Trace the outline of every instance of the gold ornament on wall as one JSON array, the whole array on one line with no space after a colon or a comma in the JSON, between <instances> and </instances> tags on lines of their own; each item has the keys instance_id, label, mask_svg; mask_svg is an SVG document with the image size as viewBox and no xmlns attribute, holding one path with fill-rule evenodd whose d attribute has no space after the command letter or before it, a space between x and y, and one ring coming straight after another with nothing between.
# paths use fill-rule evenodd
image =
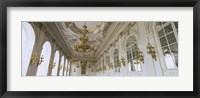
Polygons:
<instances>
[{"instance_id":1,"label":"gold ornament on wall","mask_svg":"<svg viewBox=\"0 0 200 98\"><path fill-rule=\"evenodd\" d=\"M104 65L103 68L103 70L106 70L106 65Z\"/></svg>"},{"instance_id":2,"label":"gold ornament on wall","mask_svg":"<svg viewBox=\"0 0 200 98\"><path fill-rule=\"evenodd\" d=\"M106 69L110 69L109 63L107 64L106 65Z\"/></svg>"},{"instance_id":3,"label":"gold ornament on wall","mask_svg":"<svg viewBox=\"0 0 200 98\"><path fill-rule=\"evenodd\" d=\"M122 64L121 60L118 60L117 62L117 66L115 67L120 68L121 68L121 62Z\"/></svg>"},{"instance_id":4,"label":"gold ornament on wall","mask_svg":"<svg viewBox=\"0 0 200 98\"><path fill-rule=\"evenodd\" d=\"M76 62L76 57L73 55L70 59L70 63L72 63Z\"/></svg>"},{"instance_id":5,"label":"gold ornament on wall","mask_svg":"<svg viewBox=\"0 0 200 98\"><path fill-rule=\"evenodd\" d=\"M95 57L93 57L92 56L91 61L94 65L97 61L96 62Z\"/></svg>"},{"instance_id":6,"label":"gold ornament on wall","mask_svg":"<svg viewBox=\"0 0 200 98\"><path fill-rule=\"evenodd\" d=\"M138 62L139 60L138 64L140 62L144 64L144 59L143 52L141 52L139 48L137 48L136 53L136 58Z\"/></svg>"},{"instance_id":7,"label":"gold ornament on wall","mask_svg":"<svg viewBox=\"0 0 200 98\"><path fill-rule=\"evenodd\" d=\"M126 34L126 31L121 31L123 32L120 32L121 37Z\"/></svg>"},{"instance_id":8,"label":"gold ornament on wall","mask_svg":"<svg viewBox=\"0 0 200 98\"><path fill-rule=\"evenodd\" d=\"M112 63L109 63L108 67L109 65L109 69L112 69L113 67Z\"/></svg>"},{"instance_id":9,"label":"gold ornament on wall","mask_svg":"<svg viewBox=\"0 0 200 98\"><path fill-rule=\"evenodd\" d=\"M51 60L49 66L50 69L53 69L56 65L57 64L52 61L54 60Z\"/></svg>"},{"instance_id":10,"label":"gold ornament on wall","mask_svg":"<svg viewBox=\"0 0 200 98\"><path fill-rule=\"evenodd\" d=\"M38 62L38 66L41 65L42 62L44 62L44 56L43 55L39 58Z\"/></svg>"},{"instance_id":11,"label":"gold ornament on wall","mask_svg":"<svg viewBox=\"0 0 200 98\"><path fill-rule=\"evenodd\" d=\"M125 59L122 55L120 62L119 60L121 66L121 63L124 67L125 65Z\"/></svg>"},{"instance_id":12,"label":"gold ornament on wall","mask_svg":"<svg viewBox=\"0 0 200 98\"><path fill-rule=\"evenodd\" d=\"M62 69L62 65L60 64L58 68L59 68L60 71Z\"/></svg>"},{"instance_id":13,"label":"gold ornament on wall","mask_svg":"<svg viewBox=\"0 0 200 98\"><path fill-rule=\"evenodd\" d=\"M30 65L33 65L35 63L38 58L38 55L36 51L34 54L32 54L30 62Z\"/></svg>"},{"instance_id":14,"label":"gold ornament on wall","mask_svg":"<svg viewBox=\"0 0 200 98\"><path fill-rule=\"evenodd\" d=\"M156 53L154 47L149 43L148 42L147 49L147 53L151 55L152 56L152 60L153 58L156 62L157 60Z\"/></svg>"}]
</instances>

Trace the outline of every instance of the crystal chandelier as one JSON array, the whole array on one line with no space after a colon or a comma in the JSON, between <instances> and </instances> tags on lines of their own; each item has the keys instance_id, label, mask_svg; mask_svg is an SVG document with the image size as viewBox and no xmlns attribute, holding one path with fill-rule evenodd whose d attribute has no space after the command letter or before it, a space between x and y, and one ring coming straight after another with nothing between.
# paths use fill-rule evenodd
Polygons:
<instances>
[{"instance_id":1,"label":"crystal chandelier","mask_svg":"<svg viewBox=\"0 0 200 98\"><path fill-rule=\"evenodd\" d=\"M82 36L79 38L80 42L79 42L74 45L74 49L76 52L87 53L85 52L90 52L94 50L94 48L90 46L88 42L89 40L88 36L89 32L88 32L86 24L84 24L83 29Z\"/></svg>"}]
</instances>

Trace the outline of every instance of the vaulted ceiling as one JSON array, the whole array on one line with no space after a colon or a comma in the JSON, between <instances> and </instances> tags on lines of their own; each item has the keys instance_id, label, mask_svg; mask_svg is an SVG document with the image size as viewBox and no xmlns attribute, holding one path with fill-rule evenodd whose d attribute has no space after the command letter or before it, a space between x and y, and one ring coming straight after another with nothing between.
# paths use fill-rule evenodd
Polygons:
<instances>
[{"instance_id":1,"label":"vaulted ceiling","mask_svg":"<svg viewBox=\"0 0 200 98\"><path fill-rule=\"evenodd\" d=\"M90 21L85 21L87 22L81 21L74 21L72 22L42 22L42 23L45 27L49 33L55 41L56 45L57 43L61 49L64 53L70 57L75 57L78 59L82 58L90 59L92 55L97 57L97 56L101 55L100 53L104 51L104 48L108 47L109 43L115 36L120 35L116 33L126 31L127 28L129 28L129 25L134 23L136 22L116 22ZM86 24L89 32L88 38L89 38L88 42L90 46L94 47L94 51L93 53L89 52L85 53L84 57L83 57L83 53L77 52L74 49L74 45L80 41L79 39L83 34L83 25Z\"/></svg>"}]
</instances>

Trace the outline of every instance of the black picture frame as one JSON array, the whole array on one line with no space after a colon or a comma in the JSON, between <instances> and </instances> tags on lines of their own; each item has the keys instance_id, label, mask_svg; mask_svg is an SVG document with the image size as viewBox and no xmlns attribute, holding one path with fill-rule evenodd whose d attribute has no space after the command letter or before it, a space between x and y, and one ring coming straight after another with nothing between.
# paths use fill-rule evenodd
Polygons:
<instances>
[{"instance_id":1,"label":"black picture frame","mask_svg":"<svg viewBox=\"0 0 200 98\"><path fill-rule=\"evenodd\" d=\"M200 29L200 0L97 0L42 0L3 0L1 1L0 2L0 57L0 96L3 98L33 98L37 97L42 98L65 98L70 97L77 98L88 97L86 98L101 97L109 97L132 98L136 97L141 98L161 98L159 97L168 98L198 98L200 97L199 84L200 75L199 64L199 55L200 39L199 41L200 35L199 33ZM65 92L47 91L40 91L42 92L36 91L37 92L29 91L7 91L7 59L8 61L7 54L7 18L7 7L193 7L193 67L194 65L193 74L194 79L193 86L193 91L107 91L69 91Z\"/></svg>"}]
</instances>

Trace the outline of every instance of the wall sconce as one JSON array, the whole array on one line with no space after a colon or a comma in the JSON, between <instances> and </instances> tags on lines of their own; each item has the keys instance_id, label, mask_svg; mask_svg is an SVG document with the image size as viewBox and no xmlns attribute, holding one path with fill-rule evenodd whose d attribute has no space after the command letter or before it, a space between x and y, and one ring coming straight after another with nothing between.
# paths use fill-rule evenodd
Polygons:
<instances>
[{"instance_id":1,"label":"wall sconce","mask_svg":"<svg viewBox=\"0 0 200 98\"><path fill-rule=\"evenodd\" d=\"M50 69L53 69L56 65L57 64L52 61L54 60L51 60L49 66Z\"/></svg>"},{"instance_id":2,"label":"wall sconce","mask_svg":"<svg viewBox=\"0 0 200 98\"><path fill-rule=\"evenodd\" d=\"M109 63L109 69L112 69L113 68L113 64L111 63Z\"/></svg>"},{"instance_id":3,"label":"wall sconce","mask_svg":"<svg viewBox=\"0 0 200 98\"><path fill-rule=\"evenodd\" d=\"M116 68L121 68L121 60L118 60L118 62Z\"/></svg>"},{"instance_id":4,"label":"wall sconce","mask_svg":"<svg viewBox=\"0 0 200 98\"><path fill-rule=\"evenodd\" d=\"M59 68L60 71L62 69L62 65L60 63Z\"/></svg>"},{"instance_id":5,"label":"wall sconce","mask_svg":"<svg viewBox=\"0 0 200 98\"><path fill-rule=\"evenodd\" d=\"M136 53L136 59L140 62L144 64L144 59L143 52L141 52L139 48L137 48Z\"/></svg>"},{"instance_id":6,"label":"wall sconce","mask_svg":"<svg viewBox=\"0 0 200 98\"><path fill-rule=\"evenodd\" d=\"M34 54L32 54L30 62L30 65L33 65L35 63L38 58L38 55L36 51Z\"/></svg>"},{"instance_id":7,"label":"wall sconce","mask_svg":"<svg viewBox=\"0 0 200 98\"><path fill-rule=\"evenodd\" d=\"M38 64L38 66L43 62L44 58L43 54L39 59Z\"/></svg>"},{"instance_id":8,"label":"wall sconce","mask_svg":"<svg viewBox=\"0 0 200 98\"><path fill-rule=\"evenodd\" d=\"M110 69L109 63L107 64L106 65L106 69Z\"/></svg>"},{"instance_id":9,"label":"wall sconce","mask_svg":"<svg viewBox=\"0 0 200 98\"><path fill-rule=\"evenodd\" d=\"M153 58L156 62L157 61L156 54L156 53L153 46L149 43L148 42L147 49L148 51L146 52L152 56L152 60Z\"/></svg>"},{"instance_id":10,"label":"wall sconce","mask_svg":"<svg viewBox=\"0 0 200 98\"><path fill-rule=\"evenodd\" d=\"M124 67L125 65L125 59L122 55L121 60L121 62Z\"/></svg>"}]
</instances>

